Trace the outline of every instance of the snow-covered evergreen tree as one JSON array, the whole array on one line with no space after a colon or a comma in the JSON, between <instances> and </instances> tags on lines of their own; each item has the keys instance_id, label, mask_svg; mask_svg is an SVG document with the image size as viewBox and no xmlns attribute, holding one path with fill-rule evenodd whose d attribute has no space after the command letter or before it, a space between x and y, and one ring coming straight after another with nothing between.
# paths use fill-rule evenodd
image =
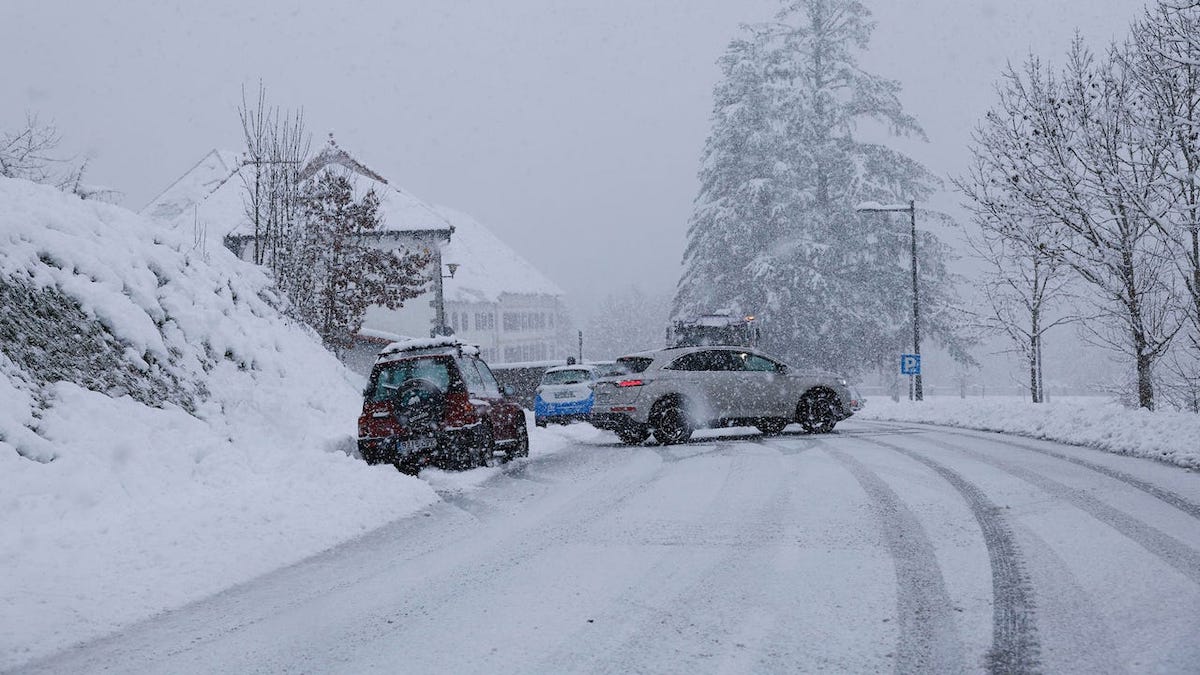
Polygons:
<instances>
[{"instance_id":1,"label":"snow-covered evergreen tree","mask_svg":"<svg viewBox=\"0 0 1200 675\"><path fill-rule=\"evenodd\" d=\"M772 23L744 27L745 35L732 41L721 63L724 77L714 90L713 127L705 148L700 174L701 186L691 223L673 314L677 319L731 305L763 319L764 346L797 362L855 372L891 362L911 334L911 282L905 222L856 213L853 206L865 200L888 202L926 198L938 181L916 161L884 145L862 141L856 133L860 124L872 124L893 134L924 136L917 122L904 111L898 99L899 83L862 71L856 55L867 47L873 25L865 5L854 0L800 0L787 2ZM923 231L919 241L923 328L965 359L950 307L953 285L945 265L949 250L931 234Z\"/></svg>"},{"instance_id":2,"label":"snow-covered evergreen tree","mask_svg":"<svg viewBox=\"0 0 1200 675\"><path fill-rule=\"evenodd\" d=\"M770 36L765 30L746 27L750 35L732 41L720 62L723 78L714 90L713 130L705 145L699 176L701 187L690 223L684 258L684 270L675 299L674 314L678 317L711 311L733 302L756 303L761 297L755 293L749 269L770 231L781 231L785 217L780 208L787 200L780 193L789 186L788 165L780 162L778 144L783 136L781 98L769 90L780 78L770 71L778 52L770 48Z\"/></svg>"},{"instance_id":3,"label":"snow-covered evergreen tree","mask_svg":"<svg viewBox=\"0 0 1200 675\"><path fill-rule=\"evenodd\" d=\"M348 346L352 337L360 329L367 308L377 304L393 310L423 292L428 280L425 270L431 257L425 254L382 250L371 245L369 235L380 227L379 201L373 190L356 200L350 178L330 168L304 182L301 190L299 227L285 257L286 267L277 279L294 306L296 316L317 331L328 348L337 352Z\"/></svg>"}]
</instances>

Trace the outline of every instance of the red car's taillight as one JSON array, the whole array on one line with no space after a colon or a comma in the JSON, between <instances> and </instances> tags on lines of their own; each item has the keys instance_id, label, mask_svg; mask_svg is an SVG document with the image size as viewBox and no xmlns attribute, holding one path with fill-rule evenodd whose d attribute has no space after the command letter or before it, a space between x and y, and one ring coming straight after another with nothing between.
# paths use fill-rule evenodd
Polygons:
<instances>
[{"instance_id":1,"label":"red car's taillight","mask_svg":"<svg viewBox=\"0 0 1200 675\"><path fill-rule=\"evenodd\" d=\"M643 386L645 382L641 379L629 379L620 381L617 384L618 387L628 387Z\"/></svg>"},{"instance_id":2,"label":"red car's taillight","mask_svg":"<svg viewBox=\"0 0 1200 675\"><path fill-rule=\"evenodd\" d=\"M452 391L446 395L445 420L446 427L462 427L472 425L478 421L475 407L471 402L469 394L465 391Z\"/></svg>"}]
</instances>

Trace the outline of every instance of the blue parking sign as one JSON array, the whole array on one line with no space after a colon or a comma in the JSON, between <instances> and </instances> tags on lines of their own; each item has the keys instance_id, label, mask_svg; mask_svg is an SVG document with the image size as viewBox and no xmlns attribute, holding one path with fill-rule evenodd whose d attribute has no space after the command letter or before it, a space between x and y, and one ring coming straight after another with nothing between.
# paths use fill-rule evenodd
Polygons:
<instances>
[{"instance_id":1,"label":"blue parking sign","mask_svg":"<svg viewBox=\"0 0 1200 675\"><path fill-rule=\"evenodd\" d=\"M917 354L902 354L900 361L900 371L902 375L921 375L921 355Z\"/></svg>"}]
</instances>

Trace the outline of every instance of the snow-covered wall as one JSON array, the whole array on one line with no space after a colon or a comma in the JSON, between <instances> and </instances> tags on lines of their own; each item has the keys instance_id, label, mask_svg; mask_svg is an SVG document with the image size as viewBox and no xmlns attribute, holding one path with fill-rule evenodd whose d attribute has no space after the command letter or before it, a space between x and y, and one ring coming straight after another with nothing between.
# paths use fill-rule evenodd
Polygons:
<instances>
[{"instance_id":1,"label":"snow-covered wall","mask_svg":"<svg viewBox=\"0 0 1200 675\"><path fill-rule=\"evenodd\" d=\"M52 648L108 632L125 623L186 602L320 550L437 499L429 485L387 467L370 467L350 456L362 382L325 351L312 333L283 317L264 272L217 246L206 250L185 233L173 231L119 207L92 202L23 181L0 179L0 494L0 670L15 666Z\"/></svg>"}]
</instances>

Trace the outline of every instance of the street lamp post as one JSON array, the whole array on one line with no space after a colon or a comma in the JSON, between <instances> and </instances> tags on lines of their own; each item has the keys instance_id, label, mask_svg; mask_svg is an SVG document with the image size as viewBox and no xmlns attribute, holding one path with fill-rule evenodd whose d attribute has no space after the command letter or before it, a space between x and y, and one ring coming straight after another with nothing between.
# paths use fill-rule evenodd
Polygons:
<instances>
[{"instance_id":1,"label":"street lamp post","mask_svg":"<svg viewBox=\"0 0 1200 675\"><path fill-rule=\"evenodd\" d=\"M920 357L920 324L918 274L917 261L917 238L915 208L915 200L909 200L908 204L893 204L885 205L874 202L864 202L854 208L859 212L908 212L910 216L911 234L911 249L912 299L913 325L913 353ZM913 398L917 401L923 401L923 392L922 375L919 370L914 376L913 386L914 390Z\"/></svg>"},{"instance_id":2,"label":"street lamp post","mask_svg":"<svg viewBox=\"0 0 1200 675\"><path fill-rule=\"evenodd\" d=\"M441 253L439 249L435 256L436 271L434 275L435 297L433 302L435 307L435 326L432 331L433 336L447 336L453 332L446 323L443 279L452 278L460 265L456 263L449 263L445 265L449 270L449 276L442 273Z\"/></svg>"}]
</instances>

